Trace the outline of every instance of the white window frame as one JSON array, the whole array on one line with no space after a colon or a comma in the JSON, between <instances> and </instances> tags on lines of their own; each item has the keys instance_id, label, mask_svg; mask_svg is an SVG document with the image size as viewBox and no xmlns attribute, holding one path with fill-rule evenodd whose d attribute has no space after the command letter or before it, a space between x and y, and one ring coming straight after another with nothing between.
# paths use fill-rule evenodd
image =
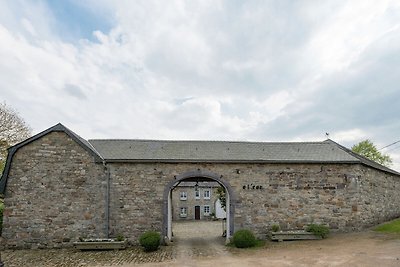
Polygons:
<instances>
[{"instance_id":1,"label":"white window frame","mask_svg":"<svg viewBox=\"0 0 400 267\"><path fill-rule=\"evenodd\" d=\"M187 192L185 191L181 191L180 194L180 200L187 200Z\"/></svg>"},{"instance_id":2,"label":"white window frame","mask_svg":"<svg viewBox=\"0 0 400 267\"><path fill-rule=\"evenodd\" d=\"M185 218L183 217L187 217L187 207L180 207L180 217Z\"/></svg>"},{"instance_id":3,"label":"white window frame","mask_svg":"<svg viewBox=\"0 0 400 267\"><path fill-rule=\"evenodd\" d=\"M203 212L204 216L209 216L211 212L210 206L208 205L204 205L203 208Z\"/></svg>"},{"instance_id":4,"label":"white window frame","mask_svg":"<svg viewBox=\"0 0 400 267\"><path fill-rule=\"evenodd\" d=\"M203 194L204 199L210 199L211 197L211 190L209 189L204 189Z\"/></svg>"},{"instance_id":5,"label":"white window frame","mask_svg":"<svg viewBox=\"0 0 400 267\"><path fill-rule=\"evenodd\" d=\"M201 194L200 189L198 189L196 190L195 188L195 199L200 199Z\"/></svg>"}]
</instances>

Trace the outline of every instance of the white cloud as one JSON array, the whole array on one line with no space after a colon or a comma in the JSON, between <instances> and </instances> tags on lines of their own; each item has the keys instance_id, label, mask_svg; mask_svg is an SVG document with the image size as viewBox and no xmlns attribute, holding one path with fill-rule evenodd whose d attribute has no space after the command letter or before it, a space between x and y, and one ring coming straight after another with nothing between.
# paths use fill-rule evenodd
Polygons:
<instances>
[{"instance_id":1,"label":"white cloud","mask_svg":"<svg viewBox=\"0 0 400 267\"><path fill-rule=\"evenodd\" d=\"M70 33L56 31L54 25L62 23L44 2L11 1L0 4L0 90L2 99L18 109L35 131L40 131L60 121L86 138L112 137L131 138L267 140L323 140L325 132L331 132L331 138L348 146L364 138L369 138L382 145L397 140L400 125L398 121L397 86L400 82L398 50L400 46L399 32L400 8L396 1L342 1L311 3L264 2L194 1L90 1L78 6L100 14L111 14L112 28L108 31L96 29L92 38L66 42L62 35L74 36Z\"/></svg>"},{"instance_id":2,"label":"white cloud","mask_svg":"<svg viewBox=\"0 0 400 267\"><path fill-rule=\"evenodd\" d=\"M313 37L310 41L310 51L313 51L314 58L319 64L320 70L331 71L339 71L347 67L353 62L359 59L359 57L369 45L386 33L399 26L400 22L387 15L390 9L394 9L399 8L399 3L391 1L349 1L335 8L331 14L326 16Z\"/></svg>"},{"instance_id":3,"label":"white cloud","mask_svg":"<svg viewBox=\"0 0 400 267\"><path fill-rule=\"evenodd\" d=\"M33 37L37 36L37 35L36 31L31 23L28 19L24 18L21 21L21 23L27 32L29 32Z\"/></svg>"},{"instance_id":4,"label":"white cloud","mask_svg":"<svg viewBox=\"0 0 400 267\"><path fill-rule=\"evenodd\" d=\"M349 142L357 143L368 138L368 134L364 131L360 129L350 129L348 130L331 133L329 133L329 138L334 140L340 143Z\"/></svg>"}]
</instances>

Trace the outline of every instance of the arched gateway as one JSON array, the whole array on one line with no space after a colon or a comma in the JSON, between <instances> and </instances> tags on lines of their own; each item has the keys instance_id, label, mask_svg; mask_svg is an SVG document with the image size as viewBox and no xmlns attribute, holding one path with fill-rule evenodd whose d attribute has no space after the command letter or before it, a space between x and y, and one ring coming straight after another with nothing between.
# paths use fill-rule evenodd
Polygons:
<instances>
[{"instance_id":1,"label":"arched gateway","mask_svg":"<svg viewBox=\"0 0 400 267\"><path fill-rule=\"evenodd\" d=\"M235 205L237 199L233 190L231 186L222 176L206 170L198 169L196 170L189 171L174 177L174 180L168 183L165 187L163 195L163 203L162 212L163 216L162 231L163 237L168 240L172 240L172 191L176 186L178 184L183 181L190 181L194 179L199 180L199 179L215 181L225 188L227 195L226 203L227 225L227 231L226 235L227 241L233 235L234 231L234 223Z\"/></svg>"}]
</instances>

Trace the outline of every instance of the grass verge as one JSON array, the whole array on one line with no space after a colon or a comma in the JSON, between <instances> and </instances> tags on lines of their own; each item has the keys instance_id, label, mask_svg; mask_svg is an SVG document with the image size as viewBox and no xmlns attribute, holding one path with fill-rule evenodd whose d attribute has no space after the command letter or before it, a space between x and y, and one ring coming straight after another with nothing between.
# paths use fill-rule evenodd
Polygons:
<instances>
[{"instance_id":1,"label":"grass verge","mask_svg":"<svg viewBox=\"0 0 400 267\"><path fill-rule=\"evenodd\" d=\"M400 234L400 218L386 223L380 225L373 229L376 231L384 233L395 233Z\"/></svg>"}]
</instances>

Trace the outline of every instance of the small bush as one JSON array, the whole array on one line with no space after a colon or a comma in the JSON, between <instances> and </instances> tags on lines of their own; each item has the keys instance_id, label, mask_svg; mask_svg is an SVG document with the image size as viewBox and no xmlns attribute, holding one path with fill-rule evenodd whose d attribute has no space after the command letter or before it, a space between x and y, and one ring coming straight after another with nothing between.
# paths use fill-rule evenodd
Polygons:
<instances>
[{"instance_id":1,"label":"small bush","mask_svg":"<svg viewBox=\"0 0 400 267\"><path fill-rule=\"evenodd\" d=\"M152 251L156 251L160 245L161 237L159 233L154 231L148 231L146 232L140 236L139 241L140 245L144 248L144 250L148 252Z\"/></svg>"},{"instance_id":2,"label":"small bush","mask_svg":"<svg viewBox=\"0 0 400 267\"><path fill-rule=\"evenodd\" d=\"M280 230L280 226L276 224L272 225L272 231L274 232L278 232Z\"/></svg>"},{"instance_id":3,"label":"small bush","mask_svg":"<svg viewBox=\"0 0 400 267\"><path fill-rule=\"evenodd\" d=\"M317 236L320 236L322 238L326 238L328 236L329 232L329 228L326 226L325 225L311 224L306 229L307 232L310 232Z\"/></svg>"},{"instance_id":4,"label":"small bush","mask_svg":"<svg viewBox=\"0 0 400 267\"><path fill-rule=\"evenodd\" d=\"M125 238L124 237L122 234L118 234L115 239L117 241L124 241Z\"/></svg>"},{"instance_id":5,"label":"small bush","mask_svg":"<svg viewBox=\"0 0 400 267\"><path fill-rule=\"evenodd\" d=\"M257 241L254 235L251 231L246 229L241 229L243 230L238 230L238 231L234 233L232 241L234 245L238 248L243 248L254 247L257 243Z\"/></svg>"}]
</instances>

